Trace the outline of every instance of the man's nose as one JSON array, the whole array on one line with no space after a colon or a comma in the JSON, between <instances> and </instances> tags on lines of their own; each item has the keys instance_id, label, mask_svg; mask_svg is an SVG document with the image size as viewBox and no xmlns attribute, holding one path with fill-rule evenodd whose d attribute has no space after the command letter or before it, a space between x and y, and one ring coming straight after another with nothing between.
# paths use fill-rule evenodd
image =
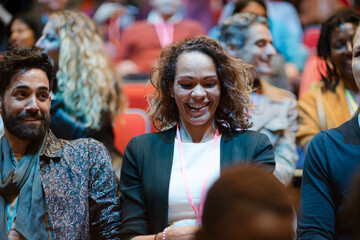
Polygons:
<instances>
[{"instance_id":1,"label":"man's nose","mask_svg":"<svg viewBox=\"0 0 360 240\"><path fill-rule=\"evenodd\" d=\"M270 43L268 43L266 47L266 54L269 56L273 56L277 54L277 52L273 45Z\"/></svg>"},{"instance_id":2,"label":"man's nose","mask_svg":"<svg viewBox=\"0 0 360 240\"><path fill-rule=\"evenodd\" d=\"M25 110L28 112L39 112L40 110L36 96L31 96L33 97L29 97L27 102L26 105Z\"/></svg>"},{"instance_id":3,"label":"man's nose","mask_svg":"<svg viewBox=\"0 0 360 240\"><path fill-rule=\"evenodd\" d=\"M352 55L352 45L351 41L347 41L346 44L345 48L346 54Z\"/></svg>"},{"instance_id":4,"label":"man's nose","mask_svg":"<svg viewBox=\"0 0 360 240\"><path fill-rule=\"evenodd\" d=\"M36 47L42 50L44 49L43 45L43 41L44 37L42 35L35 44Z\"/></svg>"}]
</instances>

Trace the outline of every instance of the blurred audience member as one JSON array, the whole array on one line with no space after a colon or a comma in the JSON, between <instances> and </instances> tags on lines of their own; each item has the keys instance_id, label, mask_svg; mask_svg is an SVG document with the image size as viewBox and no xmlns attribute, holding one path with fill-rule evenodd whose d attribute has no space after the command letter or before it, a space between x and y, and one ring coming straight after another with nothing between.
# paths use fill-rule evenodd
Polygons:
<instances>
[{"instance_id":1,"label":"blurred audience member","mask_svg":"<svg viewBox=\"0 0 360 240\"><path fill-rule=\"evenodd\" d=\"M41 18L31 13L26 13L28 14L23 14L15 15L10 24L9 25L9 45L11 48L18 47L16 48L23 47L34 47L36 42L41 36L44 25L41 20Z\"/></svg>"},{"instance_id":2,"label":"blurred audience member","mask_svg":"<svg viewBox=\"0 0 360 240\"><path fill-rule=\"evenodd\" d=\"M289 81L285 73L285 62L284 58L281 54L277 54L272 58L271 65L272 73L268 76L264 76L269 83L277 87L289 90L291 89ZM236 1L236 3L233 10L232 9L233 14L240 13L253 13L262 16L267 17L267 9L264 0L242 0L240 1ZM220 32L220 24L211 29L208 35L213 38L218 40ZM224 6L227 7L228 5Z\"/></svg>"},{"instance_id":3,"label":"blurred audience member","mask_svg":"<svg viewBox=\"0 0 360 240\"><path fill-rule=\"evenodd\" d=\"M302 95L298 103L299 119L299 129L297 133L297 140L300 145L305 151L310 141L319 131L336 127L348 120L355 112L358 106L359 101L356 97L359 91L353 76L351 63L352 59L352 40L354 36L356 27L360 20L360 16L354 9L342 9L335 14L323 23L317 49L318 49L318 56L325 60L326 66L326 74L322 74L322 80L315 89L313 89Z\"/></svg>"},{"instance_id":4,"label":"blurred audience member","mask_svg":"<svg viewBox=\"0 0 360 240\"><path fill-rule=\"evenodd\" d=\"M345 6L338 0L301 0L299 6L299 15L302 25L302 26L315 25L321 24L327 20L328 18L332 16L337 9Z\"/></svg>"},{"instance_id":5,"label":"blurred audience member","mask_svg":"<svg viewBox=\"0 0 360 240\"><path fill-rule=\"evenodd\" d=\"M322 131L313 138L309 145L305 160L300 202L298 229L298 239L351 239L348 235L348 229L351 223L349 219L341 219L340 214L348 197L350 191L349 186L355 174L359 169L360 165L360 127L359 108L354 117L340 126L330 130ZM354 50L352 56L352 67L357 86L360 87L360 31L358 27L354 39ZM351 29L356 30L349 26L344 26L339 29ZM350 210L360 212L354 208ZM351 15L348 11L346 15ZM359 229L359 224L355 226Z\"/></svg>"},{"instance_id":6,"label":"blurred audience member","mask_svg":"<svg viewBox=\"0 0 360 240\"><path fill-rule=\"evenodd\" d=\"M206 32L210 30L216 23L216 15L221 12L223 4L221 0L195 0L197 1L189 0L183 0L183 1L185 16L187 19L191 19L196 20L202 23L206 30Z\"/></svg>"},{"instance_id":7,"label":"blurred audience member","mask_svg":"<svg viewBox=\"0 0 360 240\"><path fill-rule=\"evenodd\" d=\"M138 74L147 75L155 64L162 48L174 42L199 35L203 35L205 31L202 25L196 21L183 19L181 10L182 2L181 0L150 0L150 3L153 9L149 14L147 20L144 20L136 22L131 26L123 31L120 38L120 49L117 58L118 63L117 68L117 72L123 76L131 74Z\"/></svg>"},{"instance_id":8,"label":"blurred audience member","mask_svg":"<svg viewBox=\"0 0 360 240\"><path fill-rule=\"evenodd\" d=\"M210 189L205 202L203 218L203 223L196 235L196 240L217 240L221 239L242 240L293 240L293 233L292 222L294 214L288 194L285 187L270 173L262 169L251 166L243 166L224 171L219 178Z\"/></svg>"},{"instance_id":9,"label":"blurred audience member","mask_svg":"<svg viewBox=\"0 0 360 240\"><path fill-rule=\"evenodd\" d=\"M114 58L116 57L116 53L119 51L120 45L120 32L127 27L132 24L135 20L135 16L138 12L137 8L131 5L125 5L124 0L113 1L115 0L109 0L103 2L98 8L94 14L93 19L97 24L101 35L105 41L106 47L110 55Z\"/></svg>"},{"instance_id":10,"label":"blurred audience member","mask_svg":"<svg viewBox=\"0 0 360 240\"><path fill-rule=\"evenodd\" d=\"M122 99L121 85L110 62L103 42L93 21L83 13L66 10L52 14L43 31L43 35L35 45L49 55L54 62L56 73L56 83L54 87L54 95L52 99L51 114L51 129L56 136L65 139L73 139L83 137L93 137L103 142L110 152L115 151L113 143L112 120L123 104Z\"/></svg>"},{"instance_id":11,"label":"blurred audience member","mask_svg":"<svg viewBox=\"0 0 360 240\"><path fill-rule=\"evenodd\" d=\"M302 28L296 10L293 5L287 2L281 1L257 0L234 0L228 2L223 9L223 13L218 23L220 23L235 13L250 12L257 14L262 15L263 9L268 9L267 13L270 24L270 30L272 34L274 47L285 57L286 63L285 68L286 74L296 88L297 80L306 60L308 53L306 47L301 43L302 37ZM210 36L217 38L212 33Z\"/></svg>"},{"instance_id":12,"label":"blurred audience member","mask_svg":"<svg viewBox=\"0 0 360 240\"><path fill-rule=\"evenodd\" d=\"M241 58L255 66L256 70L253 88L252 99L253 103L256 107L255 111L251 116L254 125L251 129L264 133L270 138L275 150L275 158L276 164L275 175L285 184L291 183L292 178L298 158L295 141L295 132L297 129L296 117L297 119L296 104L296 98L291 92L275 87L262 80L262 77L271 74L270 62L276 51L272 44L272 38L269 29L269 23L265 17L249 13L235 14L232 18L225 20L220 29L220 41L224 47L232 57Z\"/></svg>"}]
</instances>

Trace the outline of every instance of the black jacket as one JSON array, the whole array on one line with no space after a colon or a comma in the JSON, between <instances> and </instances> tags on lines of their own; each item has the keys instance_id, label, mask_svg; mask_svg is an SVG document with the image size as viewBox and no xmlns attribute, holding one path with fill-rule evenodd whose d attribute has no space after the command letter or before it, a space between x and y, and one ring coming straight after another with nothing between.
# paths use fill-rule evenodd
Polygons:
<instances>
[{"instance_id":1,"label":"black jacket","mask_svg":"<svg viewBox=\"0 0 360 240\"><path fill-rule=\"evenodd\" d=\"M175 132L176 128L158 133L145 134L132 138L125 149L120 182L120 189L124 196L123 209L123 221L121 229L120 238L124 240L140 235L148 235L163 231L164 228L168 226L168 198L170 177L173 157ZM221 169L229 165L237 163L251 162L257 165L263 165L271 171L275 170L275 164L273 148L267 136L257 132L248 130L235 133L222 134L220 152Z\"/></svg>"}]
</instances>

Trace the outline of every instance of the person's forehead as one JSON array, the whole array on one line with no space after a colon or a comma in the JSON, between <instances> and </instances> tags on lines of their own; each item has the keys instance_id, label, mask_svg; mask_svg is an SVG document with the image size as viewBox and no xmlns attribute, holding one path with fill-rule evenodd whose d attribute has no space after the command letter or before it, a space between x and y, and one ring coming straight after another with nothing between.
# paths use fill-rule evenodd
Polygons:
<instances>
[{"instance_id":1,"label":"person's forehead","mask_svg":"<svg viewBox=\"0 0 360 240\"><path fill-rule=\"evenodd\" d=\"M336 38L348 36L346 35L353 35L355 32L355 25L347 22L348 23L342 23L338 26L335 29L332 33L332 40L336 40Z\"/></svg>"},{"instance_id":2,"label":"person's forehead","mask_svg":"<svg viewBox=\"0 0 360 240\"><path fill-rule=\"evenodd\" d=\"M18 71L12 76L8 90L12 91L20 86L26 87L32 89L46 88L49 89L49 80L46 74L43 70L35 68L29 69L23 68Z\"/></svg>"},{"instance_id":3,"label":"person's forehead","mask_svg":"<svg viewBox=\"0 0 360 240\"><path fill-rule=\"evenodd\" d=\"M259 23L255 23L250 26L249 25L248 34L248 39L256 39L267 38L271 39L271 36L270 31L266 25Z\"/></svg>"}]
</instances>

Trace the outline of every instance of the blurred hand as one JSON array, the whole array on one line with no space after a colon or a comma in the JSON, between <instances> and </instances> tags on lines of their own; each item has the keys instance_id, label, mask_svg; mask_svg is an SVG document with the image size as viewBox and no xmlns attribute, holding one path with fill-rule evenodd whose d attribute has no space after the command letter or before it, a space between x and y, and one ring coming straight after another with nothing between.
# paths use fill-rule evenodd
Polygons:
<instances>
[{"instance_id":1,"label":"blurred hand","mask_svg":"<svg viewBox=\"0 0 360 240\"><path fill-rule=\"evenodd\" d=\"M176 227L167 229L166 234L166 240L193 240L195 239L195 235L196 233L200 227L198 226L185 226L183 227ZM162 233L157 236L161 235L162 238ZM159 239L161 239L160 237Z\"/></svg>"}]
</instances>

